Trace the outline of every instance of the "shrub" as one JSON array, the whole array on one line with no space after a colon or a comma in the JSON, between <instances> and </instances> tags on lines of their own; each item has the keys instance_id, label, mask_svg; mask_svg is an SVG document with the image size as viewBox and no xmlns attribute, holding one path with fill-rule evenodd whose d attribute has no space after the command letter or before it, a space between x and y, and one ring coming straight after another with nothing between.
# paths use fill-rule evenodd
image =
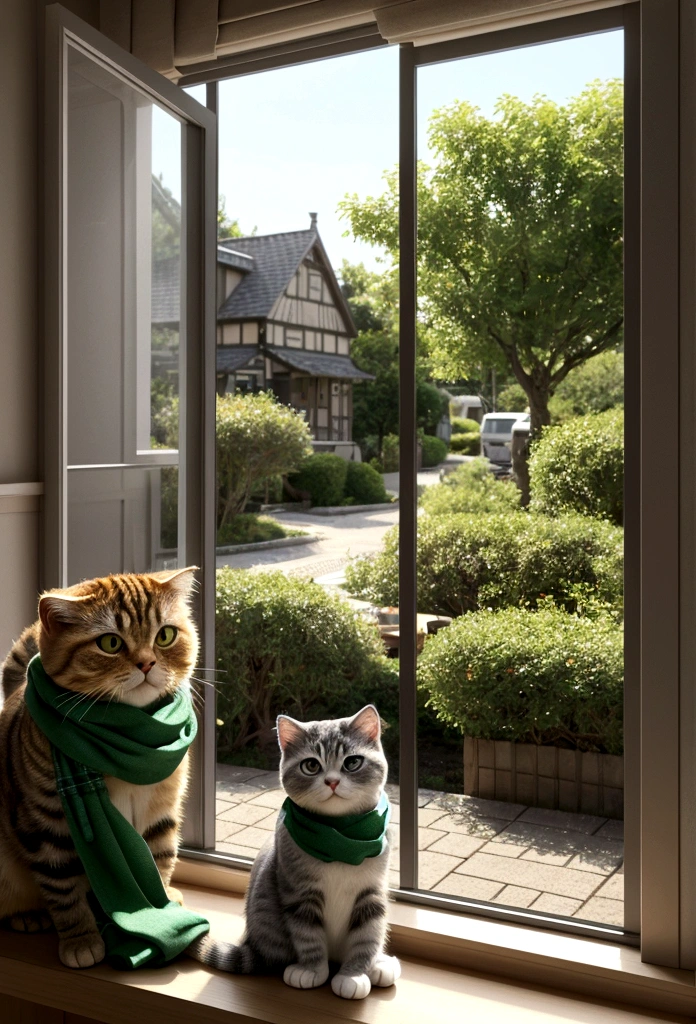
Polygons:
<instances>
[{"instance_id":1,"label":"shrub","mask_svg":"<svg viewBox=\"0 0 696 1024\"><path fill-rule=\"evenodd\" d=\"M375 703L386 722L396 722L398 715L398 671L394 663L385 657L377 629L357 616L348 604L314 583L285 577L281 572L255 573L225 567L217 572L216 634L217 666L225 672L218 685L217 716L223 721L218 738L220 752L239 750L254 740L262 747L275 744L273 729L277 713L287 713L301 720L348 716L370 701Z\"/></svg>"},{"instance_id":2,"label":"shrub","mask_svg":"<svg viewBox=\"0 0 696 1024\"><path fill-rule=\"evenodd\" d=\"M483 608L522 606L534 608L548 596L571 613L579 607L594 611L598 602L621 610L623 531L610 525L575 515L554 519L522 512L501 514L476 514L427 515L419 519L417 557L418 607L419 611L456 616ZM382 605L398 604L398 528L392 528L386 535L384 549L379 555L355 560L346 567L347 588L354 595Z\"/></svg>"},{"instance_id":3,"label":"shrub","mask_svg":"<svg viewBox=\"0 0 696 1024\"><path fill-rule=\"evenodd\" d=\"M483 611L463 617L427 641L419 660L418 681L440 719L472 737L558 745L584 750L597 750L614 754L622 753L623 691L623 640L621 627L607 616L589 621L551 607L532 612L517 608L493 612Z\"/></svg>"},{"instance_id":4,"label":"shrub","mask_svg":"<svg viewBox=\"0 0 696 1024\"><path fill-rule=\"evenodd\" d=\"M532 448L529 466L532 509L550 515L558 515L571 511L608 520L620 524L623 519L623 410L610 410L605 412L571 420L561 426L547 427Z\"/></svg>"},{"instance_id":5,"label":"shrub","mask_svg":"<svg viewBox=\"0 0 696 1024\"><path fill-rule=\"evenodd\" d=\"M297 490L309 493L312 505L323 507L340 505L341 501L344 496L348 463L339 456L328 453L312 454L302 463L298 471L290 476L290 481Z\"/></svg>"},{"instance_id":6,"label":"shrub","mask_svg":"<svg viewBox=\"0 0 696 1024\"><path fill-rule=\"evenodd\" d=\"M423 467L433 467L443 462L447 455L448 447L446 443L439 438L425 434L421 439L422 463Z\"/></svg>"},{"instance_id":7,"label":"shrub","mask_svg":"<svg viewBox=\"0 0 696 1024\"><path fill-rule=\"evenodd\" d=\"M381 461L384 473L395 472L399 471L399 438L398 434L390 434L385 436L382 443Z\"/></svg>"},{"instance_id":8,"label":"shrub","mask_svg":"<svg viewBox=\"0 0 696 1024\"><path fill-rule=\"evenodd\" d=\"M253 395L227 394L217 399L216 435L217 471L219 500L218 528L222 527L236 514L243 511L253 491L269 478L295 470L310 451L311 434L303 417L290 407L279 403L270 392L261 392Z\"/></svg>"},{"instance_id":9,"label":"shrub","mask_svg":"<svg viewBox=\"0 0 696 1024\"><path fill-rule=\"evenodd\" d=\"M450 439L450 449L453 453L465 455L479 456L481 451L480 432L472 432L453 434Z\"/></svg>"},{"instance_id":10,"label":"shrub","mask_svg":"<svg viewBox=\"0 0 696 1024\"><path fill-rule=\"evenodd\" d=\"M371 466L365 463L348 462L345 489L346 498L353 499L356 504L371 504L384 503L389 501L382 476Z\"/></svg>"},{"instance_id":11,"label":"shrub","mask_svg":"<svg viewBox=\"0 0 696 1024\"><path fill-rule=\"evenodd\" d=\"M623 352L609 350L598 355L573 369L558 387L549 407L553 422L564 422L570 418L600 412L623 405L624 397L624 359Z\"/></svg>"},{"instance_id":12,"label":"shrub","mask_svg":"<svg viewBox=\"0 0 696 1024\"><path fill-rule=\"evenodd\" d=\"M490 470L486 460L479 458L457 467L454 471L444 476L440 484L427 487L419 503L424 511L431 515L441 515L455 513L487 513L518 509L520 505L520 492L513 483L500 481L495 478Z\"/></svg>"},{"instance_id":13,"label":"shrub","mask_svg":"<svg viewBox=\"0 0 696 1024\"><path fill-rule=\"evenodd\" d=\"M480 433L480 424L475 420L469 418L457 417L452 417L450 421L453 435L465 433L470 433L475 432Z\"/></svg>"}]
</instances>

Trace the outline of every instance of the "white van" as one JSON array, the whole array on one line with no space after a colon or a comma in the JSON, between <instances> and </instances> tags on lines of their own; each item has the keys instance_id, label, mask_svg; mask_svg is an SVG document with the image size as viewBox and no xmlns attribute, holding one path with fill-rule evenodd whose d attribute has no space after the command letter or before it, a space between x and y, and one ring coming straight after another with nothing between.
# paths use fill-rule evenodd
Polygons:
<instances>
[{"instance_id":1,"label":"white van","mask_svg":"<svg viewBox=\"0 0 696 1024\"><path fill-rule=\"evenodd\" d=\"M527 423L531 420L529 413L502 412L486 413L481 420L481 454L494 464L501 466L511 466L511 452L512 428L517 423Z\"/></svg>"}]
</instances>

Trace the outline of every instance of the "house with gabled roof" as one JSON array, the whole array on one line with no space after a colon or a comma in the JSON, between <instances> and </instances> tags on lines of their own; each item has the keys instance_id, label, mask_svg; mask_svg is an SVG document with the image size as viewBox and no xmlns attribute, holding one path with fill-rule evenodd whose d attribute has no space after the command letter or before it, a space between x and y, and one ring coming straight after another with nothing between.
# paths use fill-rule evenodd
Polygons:
<instances>
[{"instance_id":1,"label":"house with gabled roof","mask_svg":"<svg viewBox=\"0 0 696 1024\"><path fill-rule=\"evenodd\" d=\"M232 391L267 389L305 415L318 448L343 447L352 441L352 381L374 379L355 365L350 356L351 343L357 331L318 232L316 214L311 214L310 228L304 230L219 240L217 252L218 268L217 385L219 394Z\"/></svg>"}]
</instances>

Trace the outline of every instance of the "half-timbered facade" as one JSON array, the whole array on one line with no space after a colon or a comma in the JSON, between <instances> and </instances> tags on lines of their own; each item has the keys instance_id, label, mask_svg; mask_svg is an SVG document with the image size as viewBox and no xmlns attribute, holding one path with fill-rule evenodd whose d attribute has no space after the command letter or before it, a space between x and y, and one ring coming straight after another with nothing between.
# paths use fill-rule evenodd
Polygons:
<instances>
[{"instance_id":1,"label":"half-timbered facade","mask_svg":"<svg viewBox=\"0 0 696 1024\"><path fill-rule=\"evenodd\" d=\"M373 378L354 365L349 353L356 329L317 230L316 215L312 215L308 230L221 240L218 244L218 317L217 378L218 394L238 390L272 389L279 399L304 413L317 443L352 441L352 381Z\"/></svg>"}]
</instances>

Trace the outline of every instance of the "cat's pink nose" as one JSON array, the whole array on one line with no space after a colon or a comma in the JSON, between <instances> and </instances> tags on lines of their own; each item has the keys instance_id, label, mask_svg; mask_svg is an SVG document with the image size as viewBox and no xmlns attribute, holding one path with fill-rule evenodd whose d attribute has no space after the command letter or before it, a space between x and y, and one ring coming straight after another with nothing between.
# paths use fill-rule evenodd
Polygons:
<instances>
[{"instance_id":1,"label":"cat's pink nose","mask_svg":"<svg viewBox=\"0 0 696 1024\"><path fill-rule=\"evenodd\" d=\"M137 667L146 675L156 663L154 660L147 662L138 662Z\"/></svg>"},{"instance_id":2,"label":"cat's pink nose","mask_svg":"<svg viewBox=\"0 0 696 1024\"><path fill-rule=\"evenodd\" d=\"M332 791L335 791L341 779L337 780L333 779L325 778L325 784L331 787Z\"/></svg>"}]
</instances>

